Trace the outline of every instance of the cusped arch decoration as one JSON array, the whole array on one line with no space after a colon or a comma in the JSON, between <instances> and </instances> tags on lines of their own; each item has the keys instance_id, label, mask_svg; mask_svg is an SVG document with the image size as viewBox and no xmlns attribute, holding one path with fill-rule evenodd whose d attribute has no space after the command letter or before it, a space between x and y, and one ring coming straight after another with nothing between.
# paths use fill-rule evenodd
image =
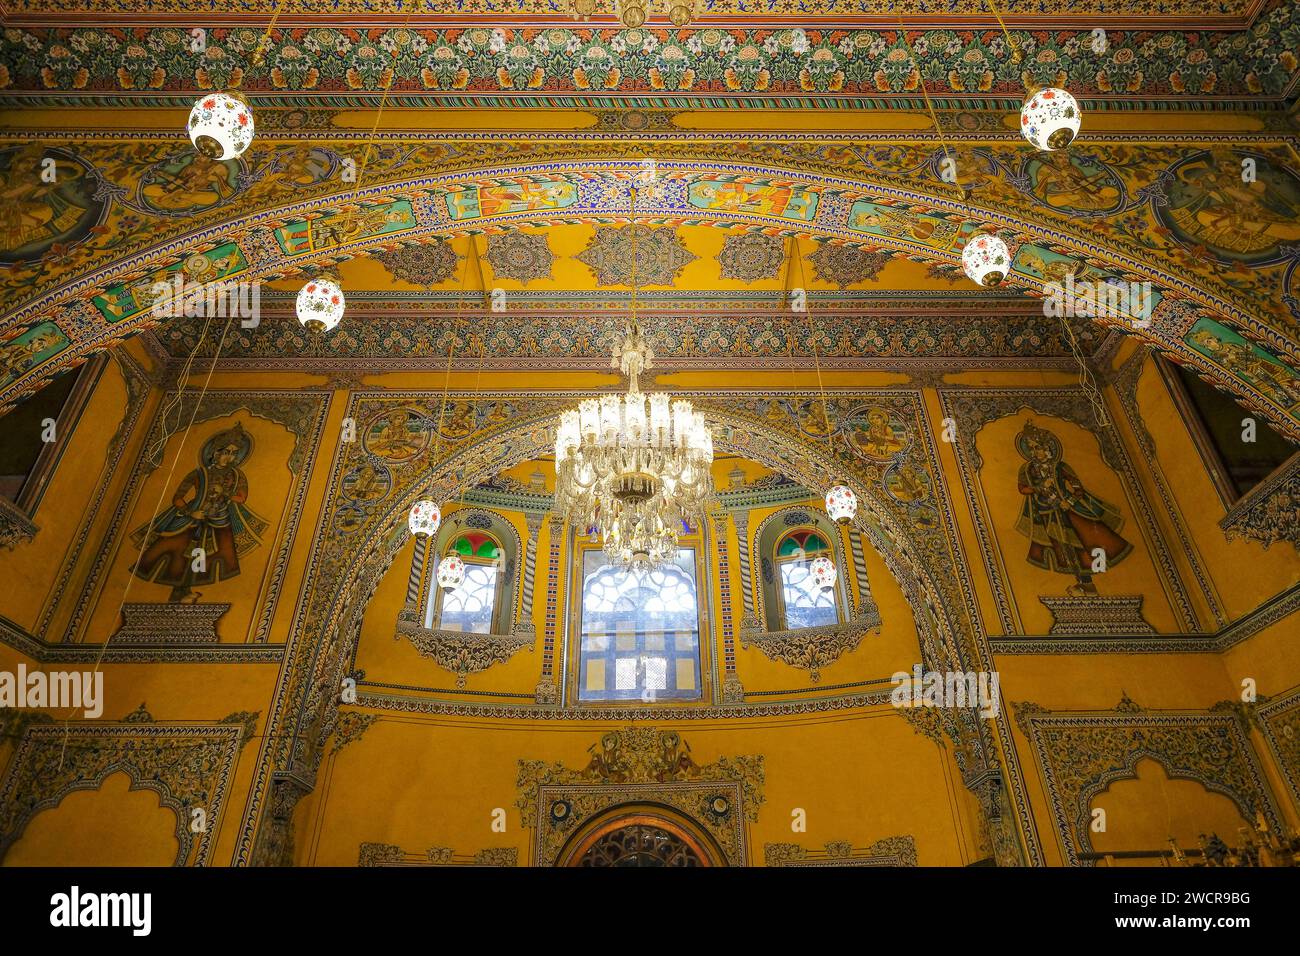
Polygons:
<instances>
[{"instance_id":1,"label":"cusped arch decoration","mask_svg":"<svg viewBox=\"0 0 1300 956\"><path fill-rule=\"evenodd\" d=\"M0 859L21 836L35 815L59 805L72 792L98 789L111 774L126 773L131 791L150 790L158 795L160 806L175 814L177 850L174 866L210 864L219 814L223 808L238 754L252 729L234 721L246 721L249 715L238 714L217 725L135 723L110 726L30 726L19 742L0 785ZM204 810L209 826L196 834L192 829L192 810Z\"/></svg>"},{"instance_id":2,"label":"cusped arch decoration","mask_svg":"<svg viewBox=\"0 0 1300 956\"><path fill-rule=\"evenodd\" d=\"M642 866L681 866L714 867L727 865L726 855L705 828L678 811L663 806L631 804L613 808L576 832L564 845L555 864L560 867Z\"/></svg>"},{"instance_id":3,"label":"cusped arch decoration","mask_svg":"<svg viewBox=\"0 0 1300 956\"><path fill-rule=\"evenodd\" d=\"M387 250L405 242L497 232L520 227L575 223L628 222L629 185L641 166L628 160L590 160L499 166L371 185L354 193L319 197L232 219L166 240L147 251L88 272L0 316L0 338L55 320L67 344L44 358L34 357L16 378L0 386L0 408L7 407L54 374L125 337L157 323L152 306L111 320L91 302L96 295L129 282L153 283L157 270L173 267L186 255L234 242L247 266L227 278L254 281L289 278L312 268ZM740 227L776 235L848 243L912 259L955 266L960 262L962 240L978 228L997 228L1009 239L1013 258L1022 244L1062 250L1065 255L1103 265L1110 280L1149 284L1163 297L1144 327L1118 319L1097 320L1139 337L1184 362L1267 417L1290 434L1300 437L1300 424L1292 412L1183 342L1183 336L1202 315L1222 318L1284 356L1300 357L1300 347L1291 335L1240 308L1238 304L1154 262L1144 262L1100 244L1078 227L1042 224L995 208L980 208L920 189L795 171L767 165L665 160L658 165L665 186L659 199L638 199L638 223ZM412 225L393 230L386 227L301 252L285 251L276 231L357 203L402 203ZM447 199L481 183L534 182L547 176L573 178L573 203L548 206L545 199L519 201L522 208L458 218ZM872 233L852 227L852 205L877 201L910 217L922 215L958 225L953 239L941 247L923 240L925 236ZM708 205L694 205L686 191L691 184L753 182L779 183L782 190L817 196L818 203L784 204L775 216L771 204L747 202L743 192ZM1050 279L1013 269L1007 285L1041 296Z\"/></svg>"},{"instance_id":4,"label":"cusped arch decoration","mask_svg":"<svg viewBox=\"0 0 1300 956\"><path fill-rule=\"evenodd\" d=\"M289 816L263 810L278 777L310 780L323 755L322 749L339 717L337 689L353 661L365 611L392 563L408 543L407 512L416 499L458 500L467 489L525 461L551 452L560 409L554 401L538 401L541 410L530 419L490 431L413 478L374 513L363 527L346 536L331 535L325 525L318 530L308 590L298 611L259 766L265 783L247 808L236 859L241 865L261 858L260 844L275 847L287 831ZM855 491L861 504L854 523L880 554L913 610L923 662L932 668L968 670L976 666L967 595L937 554L932 560L913 532L891 516L885 492L856 476L859 463L834 457L820 445L807 445L764 422L706 400L698 404L714 431L716 450L749 458L811 489L824 488L827 475L838 475ZM996 746L981 728L970 752L961 758L964 774L979 775L981 766L996 765L996 758L981 748ZM265 829L257 826L264 813L269 817ZM336 461L335 479L343 464Z\"/></svg>"}]
</instances>

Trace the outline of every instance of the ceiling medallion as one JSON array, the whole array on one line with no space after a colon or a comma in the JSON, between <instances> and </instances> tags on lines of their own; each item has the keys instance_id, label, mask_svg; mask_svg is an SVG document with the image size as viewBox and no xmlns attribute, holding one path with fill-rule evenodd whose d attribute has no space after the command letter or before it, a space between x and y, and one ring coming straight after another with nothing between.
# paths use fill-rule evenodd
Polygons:
<instances>
[{"instance_id":1,"label":"ceiling medallion","mask_svg":"<svg viewBox=\"0 0 1300 956\"><path fill-rule=\"evenodd\" d=\"M526 284L534 280L551 278L554 258L546 235L517 232L489 235L486 256L496 278L510 279Z\"/></svg>"},{"instance_id":2,"label":"ceiling medallion","mask_svg":"<svg viewBox=\"0 0 1300 956\"><path fill-rule=\"evenodd\" d=\"M826 242L809 258L816 269L816 278L834 283L842 289L850 285L876 279L882 269L889 261L890 257L886 253L868 251L859 247Z\"/></svg>"},{"instance_id":3,"label":"ceiling medallion","mask_svg":"<svg viewBox=\"0 0 1300 956\"><path fill-rule=\"evenodd\" d=\"M670 227L653 228L637 225L620 227L598 227L589 247L575 257L591 268L599 284L603 286L633 285L633 261L635 255L635 271L640 284L672 286L678 273L698 257L687 249L681 237Z\"/></svg>"},{"instance_id":4,"label":"ceiling medallion","mask_svg":"<svg viewBox=\"0 0 1300 956\"><path fill-rule=\"evenodd\" d=\"M728 234L716 258L721 268L721 277L748 282L777 277L785 260L784 243L779 238L758 233L745 232Z\"/></svg>"},{"instance_id":5,"label":"ceiling medallion","mask_svg":"<svg viewBox=\"0 0 1300 956\"><path fill-rule=\"evenodd\" d=\"M460 257L444 239L432 243L407 245L394 249L377 250L372 254L390 273L396 279L416 285L431 286L445 281L453 276Z\"/></svg>"}]
</instances>

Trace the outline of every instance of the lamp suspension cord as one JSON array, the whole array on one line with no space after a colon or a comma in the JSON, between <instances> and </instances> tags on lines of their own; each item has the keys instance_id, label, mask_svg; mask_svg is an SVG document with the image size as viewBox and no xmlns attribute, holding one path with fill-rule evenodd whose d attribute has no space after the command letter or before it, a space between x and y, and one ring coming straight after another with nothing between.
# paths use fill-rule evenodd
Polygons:
<instances>
[{"instance_id":1,"label":"lamp suspension cord","mask_svg":"<svg viewBox=\"0 0 1300 956\"><path fill-rule=\"evenodd\" d=\"M902 15L894 7L898 25L898 34L908 53L909 60L917 73L919 86L938 137L946 158L953 159L954 165L954 185L964 198L965 193L957 179L956 163L954 153L947 140L928 92L923 71L915 56L913 49L907 37ZM941 178L945 185L950 185L945 181Z\"/></svg>"},{"instance_id":2,"label":"lamp suspension cord","mask_svg":"<svg viewBox=\"0 0 1300 956\"><path fill-rule=\"evenodd\" d=\"M810 334L810 344L813 355L819 396L822 408L828 446L828 451L833 462L835 456L832 431L829 415L827 398L825 392L816 339L816 330L813 314L811 299L806 284L806 278L802 254L798 258L800 281L800 287L804 289L804 297L805 311L807 315ZM798 252L798 240L795 236L795 247Z\"/></svg>"}]
</instances>

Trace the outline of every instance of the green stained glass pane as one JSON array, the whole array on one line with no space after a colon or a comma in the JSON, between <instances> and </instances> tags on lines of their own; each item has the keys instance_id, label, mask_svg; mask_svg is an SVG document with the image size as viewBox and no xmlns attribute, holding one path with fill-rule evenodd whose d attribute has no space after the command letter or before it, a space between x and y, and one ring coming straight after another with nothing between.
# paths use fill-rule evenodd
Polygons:
<instances>
[{"instance_id":1,"label":"green stained glass pane","mask_svg":"<svg viewBox=\"0 0 1300 956\"><path fill-rule=\"evenodd\" d=\"M471 556L473 553L473 547L469 540L464 537L457 539L452 549L463 556Z\"/></svg>"}]
</instances>

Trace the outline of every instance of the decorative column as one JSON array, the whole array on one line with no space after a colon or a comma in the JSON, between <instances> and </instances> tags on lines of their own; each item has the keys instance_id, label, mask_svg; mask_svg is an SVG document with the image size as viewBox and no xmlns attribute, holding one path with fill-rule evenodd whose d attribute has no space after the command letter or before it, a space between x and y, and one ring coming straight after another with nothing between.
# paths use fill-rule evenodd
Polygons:
<instances>
[{"instance_id":1,"label":"decorative column","mask_svg":"<svg viewBox=\"0 0 1300 956\"><path fill-rule=\"evenodd\" d=\"M539 544L539 534L544 515L538 513L525 513L528 537L524 547L524 557L521 608L518 621L514 624L513 633L520 636L530 636L535 634L535 626L533 616L534 582L536 550Z\"/></svg>"},{"instance_id":2,"label":"decorative column","mask_svg":"<svg viewBox=\"0 0 1300 956\"><path fill-rule=\"evenodd\" d=\"M742 595L744 611L740 626L742 632L758 632L764 629L756 615L750 561L750 548L748 526L749 511L747 510L731 512L731 516L737 532Z\"/></svg>"},{"instance_id":3,"label":"decorative column","mask_svg":"<svg viewBox=\"0 0 1300 956\"><path fill-rule=\"evenodd\" d=\"M543 650L541 676L535 690L535 701L540 704L556 704L558 700L558 687L555 681L553 667L558 617L558 592L560 557L564 536L565 524L559 517L551 516L549 523L550 538L548 556Z\"/></svg>"},{"instance_id":4,"label":"decorative column","mask_svg":"<svg viewBox=\"0 0 1300 956\"><path fill-rule=\"evenodd\" d=\"M870 627L878 627L882 624L880 615L871 593L867 572L861 533L857 531L849 531L849 537L858 589L857 606L857 621Z\"/></svg>"},{"instance_id":5,"label":"decorative column","mask_svg":"<svg viewBox=\"0 0 1300 956\"><path fill-rule=\"evenodd\" d=\"M419 605L419 600L423 571L430 540L429 536L416 534L412 564L408 581L405 605L398 613L398 623L416 627L423 627L425 623L423 610ZM394 635L395 640L400 636L400 632Z\"/></svg>"},{"instance_id":6,"label":"decorative column","mask_svg":"<svg viewBox=\"0 0 1300 956\"><path fill-rule=\"evenodd\" d=\"M743 703L744 691L736 672L735 635L734 630L734 602L730 579L729 542L725 520L717 525L717 548L719 556L719 581L721 596L721 611L723 646L723 682L721 698L723 703ZM745 550L742 543L741 551Z\"/></svg>"}]
</instances>

